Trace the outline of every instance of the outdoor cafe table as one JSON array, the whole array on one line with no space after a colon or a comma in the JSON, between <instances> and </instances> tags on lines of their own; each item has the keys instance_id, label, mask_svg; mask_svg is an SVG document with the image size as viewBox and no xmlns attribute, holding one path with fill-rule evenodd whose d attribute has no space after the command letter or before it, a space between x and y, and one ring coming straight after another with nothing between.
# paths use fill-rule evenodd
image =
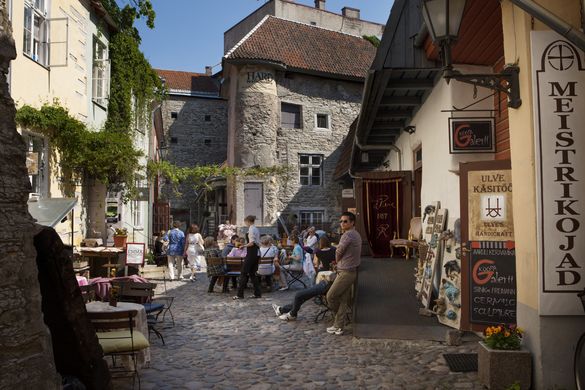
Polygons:
<instances>
[{"instance_id":1,"label":"outdoor cafe table","mask_svg":"<svg viewBox=\"0 0 585 390\"><path fill-rule=\"evenodd\" d=\"M146 313L144 305L127 302L118 302L116 307L110 305L106 302L93 301L86 304L86 309L88 313L103 312L108 312L123 311L136 310L137 314L135 318L135 329L139 331L148 339L148 326ZM137 352L137 362L138 368L147 367L150 363L150 347ZM128 360L123 363L131 368L131 362L128 356Z\"/></svg>"}]
</instances>

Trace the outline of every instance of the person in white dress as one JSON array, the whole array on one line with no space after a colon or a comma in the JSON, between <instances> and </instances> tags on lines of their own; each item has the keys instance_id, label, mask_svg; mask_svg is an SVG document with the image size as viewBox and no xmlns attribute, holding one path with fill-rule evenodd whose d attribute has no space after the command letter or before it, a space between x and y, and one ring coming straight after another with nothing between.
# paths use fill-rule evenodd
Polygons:
<instances>
[{"instance_id":1,"label":"person in white dress","mask_svg":"<svg viewBox=\"0 0 585 390\"><path fill-rule=\"evenodd\" d=\"M194 281L196 280L195 273L196 271L201 269L202 265L199 258L203 256L204 248L204 241L199 231L199 227L195 224L191 224L185 242L185 254L187 257L188 262L191 269L191 275L189 280Z\"/></svg>"}]
</instances>

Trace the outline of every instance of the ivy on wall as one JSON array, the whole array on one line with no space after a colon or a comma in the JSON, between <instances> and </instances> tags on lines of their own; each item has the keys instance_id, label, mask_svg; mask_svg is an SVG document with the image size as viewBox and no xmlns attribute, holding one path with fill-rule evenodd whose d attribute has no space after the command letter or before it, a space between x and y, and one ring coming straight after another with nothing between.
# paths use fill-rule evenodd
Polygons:
<instances>
[{"instance_id":1,"label":"ivy on wall","mask_svg":"<svg viewBox=\"0 0 585 390\"><path fill-rule=\"evenodd\" d=\"M178 189L179 185L184 184L190 185L197 191L209 189L209 179L216 178L243 177L257 177L261 178L271 176L287 176L291 169L287 166L259 167L244 168L221 165L203 165L191 167L179 167L167 161L148 161L147 172L150 181L159 177L165 179L172 187L176 195L181 195Z\"/></svg>"},{"instance_id":2,"label":"ivy on wall","mask_svg":"<svg viewBox=\"0 0 585 390\"><path fill-rule=\"evenodd\" d=\"M68 111L57 103L43 105L39 110L27 104L18 109L16 115L16 122L21 126L46 136L53 147L52 153L58 152L61 178L64 183L71 183L85 177L92 177L106 184L112 184L129 183L133 187L135 173L140 169L139 159L143 154L134 148L131 138L124 133L108 131L90 131L85 124L71 116ZM72 195L70 188L67 196Z\"/></svg>"}]
</instances>

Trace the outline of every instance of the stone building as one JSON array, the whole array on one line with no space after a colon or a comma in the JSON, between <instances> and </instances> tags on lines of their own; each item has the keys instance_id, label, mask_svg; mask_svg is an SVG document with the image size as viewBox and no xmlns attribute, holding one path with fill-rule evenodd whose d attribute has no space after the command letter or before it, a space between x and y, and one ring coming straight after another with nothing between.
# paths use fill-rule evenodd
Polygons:
<instances>
[{"instance_id":1,"label":"stone building","mask_svg":"<svg viewBox=\"0 0 585 390\"><path fill-rule=\"evenodd\" d=\"M279 212L291 223L314 225L328 229L341 210L341 187L332 178L340 153L340 146L359 112L364 79L375 54L375 47L362 37L268 15L253 27L224 57L222 95L228 98L228 132L227 161L230 166L245 167L264 167L283 166L288 167L287 173L261 177L241 177L228 180L227 187L228 214L235 223L242 224L246 215L256 215L259 225L274 225ZM273 2L293 6L285 0ZM361 22L371 27L382 26ZM233 28L226 33L226 40L232 32Z\"/></svg>"},{"instance_id":2,"label":"stone building","mask_svg":"<svg viewBox=\"0 0 585 390\"><path fill-rule=\"evenodd\" d=\"M196 73L167 70L156 70L168 90L168 96L155 111L155 131L161 135L162 158L180 167L189 167L212 164L222 164L226 161L227 133L227 102L219 96L220 86L218 78L211 75L211 70L209 67L206 73ZM179 195L169 186L163 186L160 196L168 201L172 218L179 220L185 224L196 223L203 225L210 231L214 230L219 221L226 218L225 187L220 185L215 191L198 192L186 184L179 187ZM207 204L214 205L208 209Z\"/></svg>"}]
</instances>

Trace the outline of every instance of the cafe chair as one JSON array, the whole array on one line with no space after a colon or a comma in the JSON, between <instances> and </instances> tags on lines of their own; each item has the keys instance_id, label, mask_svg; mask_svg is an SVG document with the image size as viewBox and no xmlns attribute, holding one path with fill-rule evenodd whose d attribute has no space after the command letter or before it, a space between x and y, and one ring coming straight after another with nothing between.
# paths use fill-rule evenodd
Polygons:
<instances>
[{"instance_id":1,"label":"cafe chair","mask_svg":"<svg viewBox=\"0 0 585 390\"><path fill-rule=\"evenodd\" d=\"M95 330L104 355L112 357L112 368L109 369L113 377L133 377L133 389L136 379L138 379L138 389L141 386L137 362L137 352L150 347L149 342L143 334L135 329L135 318L137 314L136 310L123 311L89 312L87 314ZM131 358L132 366L130 371L122 365L117 365L116 357L128 356Z\"/></svg>"},{"instance_id":2,"label":"cafe chair","mask_svg":"<svg viewBox=\"0 0 585 390\"><path fill-rule=\"evenodd\" d=\"M422 223L420 217L415 217L410 220L410 225L408 235L408 239L403 239L397 238L397 232L394 233L395 237L394 239L390 241L390 247L391 257L394 257L394 248L403 248L405 252L405 257L408 261L410 257L410 249L413 249L413 256L418 245L422 235Z\"/></svg>"}]
</instances>

